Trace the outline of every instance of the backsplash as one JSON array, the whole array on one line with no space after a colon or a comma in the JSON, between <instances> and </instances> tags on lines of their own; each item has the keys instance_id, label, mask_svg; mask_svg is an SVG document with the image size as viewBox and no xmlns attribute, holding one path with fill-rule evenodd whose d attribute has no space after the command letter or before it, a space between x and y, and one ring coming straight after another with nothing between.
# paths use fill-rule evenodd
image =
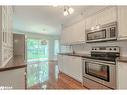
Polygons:
<instances>
[{"instance_id":1,"label":"backsplash","mask_svg":"<svg viewBox=\"0 0 127 95\"><path fill-rule=\"evenodd\" d=\"M89 54L92 47L95 46L119 46L120 48L120 52L121 56L127 56L127 40L123 40L125 41L112 41L108 42L94 43L87 43L78 45L74 45L71 47L67 46L65 46L61 48L61 52L72 52L72 48L73 48L73 49L76 53L80 53Z\"/></svg>"}]
</instances>

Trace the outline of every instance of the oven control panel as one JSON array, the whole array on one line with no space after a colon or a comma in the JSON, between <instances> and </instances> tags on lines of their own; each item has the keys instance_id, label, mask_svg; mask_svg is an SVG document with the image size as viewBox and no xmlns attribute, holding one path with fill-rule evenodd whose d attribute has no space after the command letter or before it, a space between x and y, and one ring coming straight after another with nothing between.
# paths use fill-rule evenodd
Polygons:
<instances>
[{"instance_id":1,"label":"oven control panel","mask_svg":"<svg viewBox=\"0 0 127 95\"><path fill-rule=\"evenodd\" d=\"M92 47L92 50L90 51L95 52L118 52L119 53L120 52L120 48L117 46L109 46L105 47Z\"/></svg>"}]
</instances>

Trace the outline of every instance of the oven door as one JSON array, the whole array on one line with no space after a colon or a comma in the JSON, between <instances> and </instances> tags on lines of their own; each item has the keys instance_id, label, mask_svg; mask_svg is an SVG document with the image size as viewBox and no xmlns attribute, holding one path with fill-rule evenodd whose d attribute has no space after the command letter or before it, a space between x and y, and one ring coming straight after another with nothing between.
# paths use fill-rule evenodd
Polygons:
<instances>
[{"instance_id":1,"label":"oven door","mask_svg":"<svg viewBox=\"0 0 127 95\"><path fill-rule=\"evenodd\" d=\"M86 39L87 37L86 41L87 40L86 42L93 42L106 40L106 29L102 29L102 30L91 32L87 32L86 37L87 35Z\"/></svg>"},{"instance_id":2,"label":"oven door","mask_svg":"<svg viewBox=\"0 0 127 95\"><path fill-rule=\"evenodd\" d=\"M83 77L85 77L94 81L102 84L111 88L115 89L116 87L116 65L115 65L111 63L107 64L109 63L105 61L96 60L92 59L86 59L83 65L84 68L83 73Z\"/></svg>"}]
</instances>

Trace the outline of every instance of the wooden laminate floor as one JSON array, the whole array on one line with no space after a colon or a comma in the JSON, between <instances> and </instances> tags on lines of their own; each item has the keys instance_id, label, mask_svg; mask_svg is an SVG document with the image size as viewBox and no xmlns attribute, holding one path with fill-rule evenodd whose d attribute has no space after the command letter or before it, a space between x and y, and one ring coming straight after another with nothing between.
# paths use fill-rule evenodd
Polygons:
<instances>
[{"instance_id":1,"label":"wooden laminate floor","mask_svg":"<svg viewBox=\"0 0 127 95\"><path fill-rule=\"evenodd\" d=\"M68 76L64 74L59 72L57 62L36 62L34 63L28 63L27 70L27 88L30 89L85 89L87 88L83 87L81 83Z\"/></svg>"}]
</instances>

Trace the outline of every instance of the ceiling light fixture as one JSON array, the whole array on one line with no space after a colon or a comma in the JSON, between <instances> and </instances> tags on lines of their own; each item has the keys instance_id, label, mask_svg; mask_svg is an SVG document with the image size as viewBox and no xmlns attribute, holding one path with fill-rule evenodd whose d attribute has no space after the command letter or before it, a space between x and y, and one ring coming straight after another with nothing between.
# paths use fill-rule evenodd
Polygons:
<instances>
[{"instance_id":1,"label":"ceiling light fixture","mask_svg":"<svg viewBox=\"0 0 127 95\"><path fill-rule=\"evenodd\" d=\"M68 10L71 15L74 11L74 9L70 7Z\"/></svg>"},{"instance_id":2,"label":"ceiling light fixture","mask_svg":"<svg viewBox=\"0 0 127 95\"><path fill-rule=\"evenodd\" d=\"M73 8L68 6L64 6L64 14L63 12L64 16L68 16L68 15L73 13L74 11L74 9Z\"/></svg>"},{"instance_id":3,"label":"ceiling light fixture","mask_svg":"<svg viewBox=\"0 0 127 95\"><path fill-rule=\"evenodd\" d=\"M64 16L67 16L68 14L68 10L67 12L66 8L64 8L64 14L63 12Z\"/></svg>"}]
</instances>

